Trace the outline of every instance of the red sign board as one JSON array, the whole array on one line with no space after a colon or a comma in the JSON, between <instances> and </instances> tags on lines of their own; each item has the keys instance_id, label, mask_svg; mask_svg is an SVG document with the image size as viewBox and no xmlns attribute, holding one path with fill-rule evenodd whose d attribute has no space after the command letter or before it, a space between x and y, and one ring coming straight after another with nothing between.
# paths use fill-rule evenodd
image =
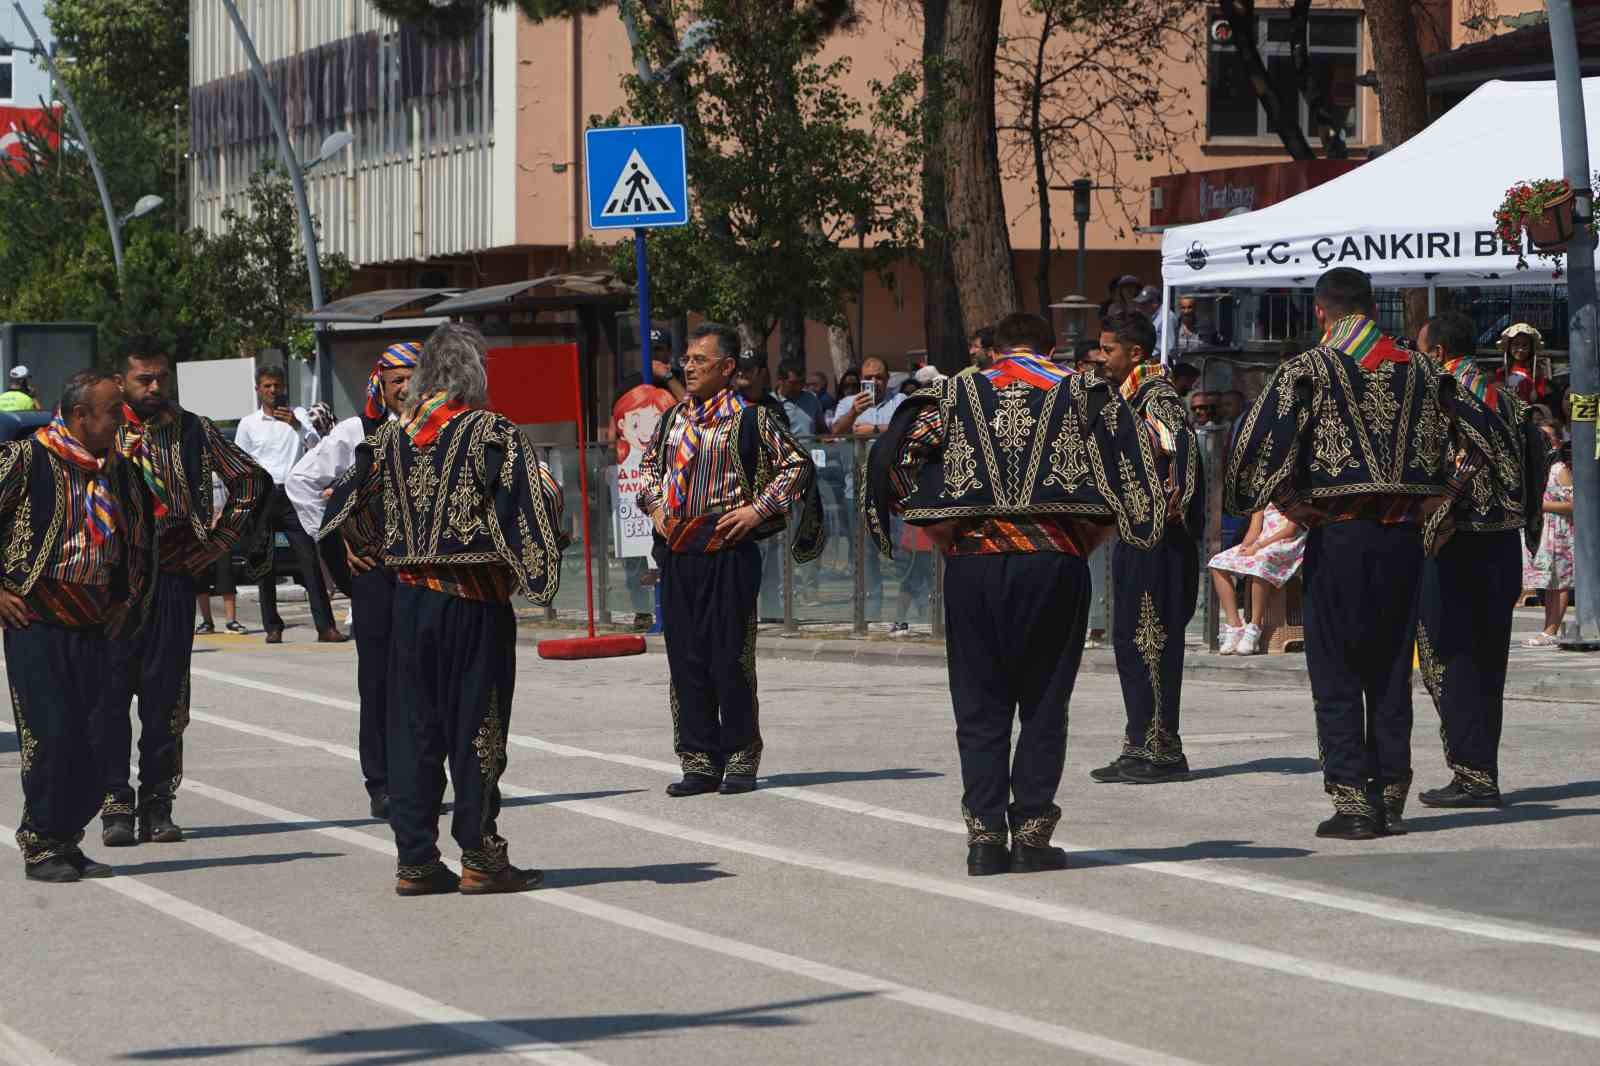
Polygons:
<instances>
[{"instance_id":1,"label":"red sign board","mask_svg":"<svg viewBox=\"0 0 1600 1066\"><path fill-rule=\"evenodd\" d=\"M1322 184L1361 165L1362 159L1316 159L1220 169L1163 176L1153 179L1151 197L1151 226L1186 225L1265 207Z\"/></svg>"},{"instance_id":2,"label":"red sign board","mask_svg":"<svg viewBox=\"0 0 1600 1066\"><path fill-rule=\"evenodd\" d=\"M53 147L58 145L59 139L54 124L49 121L49 113L43 108L0 107L0 152L12 159L21 160L24 156L24 149L18 130L35 129L44 132Z\"/></svg>"},{"instance_id":3,"label":"red sign board","mask_svg":"<svg viewBox=\"0 0 1600 1066\"><path fill-rule=\"evenodd\" d=\"M490 349L488 356L489 399L491 409L506 416L519 425L578 422L580 411L578 349L575 344L545 344Z\"/></svg>"}]
</instances>

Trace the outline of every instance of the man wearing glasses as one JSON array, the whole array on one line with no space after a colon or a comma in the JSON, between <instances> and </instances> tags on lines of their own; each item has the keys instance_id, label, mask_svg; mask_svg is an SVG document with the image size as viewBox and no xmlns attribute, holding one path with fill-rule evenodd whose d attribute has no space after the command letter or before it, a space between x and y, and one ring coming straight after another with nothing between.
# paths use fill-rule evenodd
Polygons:
<instances>
[{"instance_id":1,"label":"man wearing glasses","mask_svg":"<svg viewBox=\"0 0 1600 1066\"><path fill-rule=\"evenodd\" d=\"M1207 392L1195 392L1190 395L1189 402L1192 424L1197 428L1210 425L1216 421L1219 408L1219 397L1217 393Z\"/></svg>"}]
</instances>

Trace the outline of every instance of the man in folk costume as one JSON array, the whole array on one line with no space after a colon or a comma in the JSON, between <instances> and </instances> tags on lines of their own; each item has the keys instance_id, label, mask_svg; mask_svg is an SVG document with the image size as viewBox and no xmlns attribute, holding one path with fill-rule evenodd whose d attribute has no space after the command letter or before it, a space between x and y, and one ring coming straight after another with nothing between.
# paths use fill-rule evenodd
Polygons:
<instances>
[{"instance_id":1,"label":"man in folk costume","mask_svg":"<svg viewBox=\"0 0 1600 1066\"><path fill-rule=\"evenodd\" d=\"M1445 761L1453 776L1445 787L1419 793L1419 801L1430 807L1499 807L1498 750L1503 720L1504 691L1514 610L1522 585L1521 537L1536 551L1542 524L1542 497L1549 459L1542 435L1529 419L1531 408L1510 389L1498 386L1473 360L1476 330L1470 317L1451 311L1429 319L1420 332L1417 346L1457 380L1455 407L1459 433L1470 452L1484 457L1471 475L1448 517L1454 534L1424 566L1416 645L1422 677L1438 711Z\"/></svg>"},{"instance_id":2,"label":"man in folk costume","mask_svg":"<svg viewBox=\"0 0 1600 1066\"><path fill-rule=\"evenodd\" d=\"M1086 558L1114 528L1128 544L1153 548L1163 536L1165 501L1152 450L1128 404L1105 381L1056 366L1045 358L1055 339L1048 323L1034 315L1013 313L995 326L996 359L986 368L935 383L909 397L869 456L869 525L881 551L889 555L892 514L924 528L945 555L948 666L963 780L963 811L968 829L968 873L976 875L1063 869L1067 856L1049 842L1062 812L1054 800L1064 765L1068 705L1083 651L1092 592ZM1014 718L1021 720L1015 755L1009 753Z\"/></svg>"},{"instance_id":3,"label":"man in folk costume","mask_svg":"<svg viewBox=\"0 0 1600 1066\"><path fill-rule=\"evenodd\" d=\"M99 741L106 791L102 812L104 842L109 846L182 841L182 830L172 820L172 807L182 774L182 735L188 723L196 587L223 554L248 541L251 571L260 572L272 545L256 535L256 516L272 488L271 477L204 418L182 409L172 401L172 370L167 355L135 347L123 359L124 422L117 436L117 454L136 470L152 498L159 555L151 618L138 634L109 642L110 679L104 690ZM138 800L129 780L132 743L130 704L137 696L140 727ZM220 514L214 514L212 474L222 481L227 497Z\"/></svg>"},{"instance_id":4,"label":"man in folk costume","mask_svg":"<svg viewBox=\"0 0 1600 1066\"><path fill-rule=\"evenodd\" d=\"M1275 504L1290 519L1309 528L1303 568L1306 658L1314 700L1325 788L1335 813L1316 828L1319 837L1361 840L1399 829L1412 776L1410 745L1412 718L1411 667L1424 553L1459 486L1452 457L1455 380L1383 335L1377 324L1370 277L1356 269L1336 268L1322 275L1315 288L1315 314L1324 331L1321 344L1285 362L1251 408L1230 461L1225 494L1225 509L1241 515Z\"/></svg>"},{"instance_id":5,"label":"man in folk costume","mask_svg":"<svg viewBox=\"0 0 1600 1066\"><path fill-rule=\"evenodd\" d=\"M470 326L451 324L438 327L424 346L411 382L407 410L399 419L382 424L357 449L353 466L334 484L320 538L341 535L350 553L382 564L394 577L388 687L387 764L390 821L398 849L398 895L518 893L541 885L541 871L513 867L497 825L516 670L516 623L510 600L516 590L540 606L550 603L558 591L562 548L561 489L510 420L487 409L487 349L482 333ZM442 864L437 844L447 761L454 790L453 837L462 850L460 878Z\"/></svg>"},{"instance_id":6,"label":"man in folk costume","mask_svg":"<svg viewBox=\"0 0 1600 1066\"><path fill-rule=\"evenodd\" d=\"M387 766L387 690L395 576L375 558L353 552L342 537L331 537L322 544L330 572L350 598L353 612L361 620L354 633L357 651L360 704L359 733L360 762L373 818L387 819L389 806ZM336 424L318 445L296 463L285 482L285 491L305 531L314 538L320 534L331 485L354 465L356 448L401 411L422 346L417 342L400 342L387 347L373 367L363 412ZM367 514L352 517L348 522L368 524L367 543L378 541L374 531L382 526L381 508L375 505Z\"/></svg>"},{"instance_id":7,"label":"man in folk costume","mask_svg":"<svg viewBox=\"0 0 1600 1066\"><path fill-rule=\"evenodd\" d=\"M757 541L784 530L792 504L801 504L792 553L799 562L814 559L825 542L813 463L793 438L782 416L750 403L731 387L741 343L732 328L706 323L694 330L684 358L687 396L665 414L640 464L643 481L637 505L652 518L656 533L654 557L661 572L663 622L670 673L674 744L684 776L666 788L671 796L753 791L763 747L759 724L755 648L762 561Z\"/></svg>"},{"instance_id":8,"label":"man in folk costume","mask_svg":"<svg viewBox=\"0 0 1600 1066\"><path fill-rule=\"evenodd\" d=\"M1148 317L1134 310L1112 312L1102 325L1099 349L1090 357L1100 376L1112 384L1132 409L1154 447L1158 472L1165 486L1159 505L1165 526L1164 535L1150 547L1120 541L1112 546L1113 648L1126 710L1126 730L1122 752L1110 764L1090 772L1095 781L1144 784L1183 780L1190 774L1180 735L1180 704L1186 628L1194 613L1200 572L1197 540L1204 526L1204 494L1197 438L1186 417L1183 401L1161 364L1154 362L1156 333Z\"/></svg>"},{"instance_id":9,"label":"man in folk costume","mask_svg":"<svg viewBox=\"0 0 1600 1066\"><path fill-rule=\"evenodd\" d=\"M0 446L0 542L6 546L0 588L0 622L19 742L24 806L17 837L28 879L56 884L112 875L111 867L88 858L79 847L85 829L101 806L102 783L91 730L108 655L108 632L135 632L143 621L156 569L150 500L130 466L109 459L122 418L122 393L114 376L89 369L69 378L55 420L29 438Z\"/></svg>"}]
</instances>

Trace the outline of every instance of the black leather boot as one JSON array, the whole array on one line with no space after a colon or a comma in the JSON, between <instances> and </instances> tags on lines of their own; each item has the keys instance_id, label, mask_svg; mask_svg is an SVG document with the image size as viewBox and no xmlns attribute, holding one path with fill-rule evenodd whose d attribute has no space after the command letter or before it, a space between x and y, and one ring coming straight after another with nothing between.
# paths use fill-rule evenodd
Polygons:
<instances>
[{"instance_id":1,"label":"black leather boot","mask_svg":"<svg viewBox=\"0 0 1600 1066\"><path fill-rule=\"evenodd\" d=\"M142 811L139 818L138 841L143 842L175 843L184 840L182 829L172 821L170 804L150 805Z\"/></svg>"},{"instance_id":2,"label":"black leather boot","mask_svg":"<svg viewBox=\"0 0 1600 1066\"><path fill-rule=\"evenodd\" d=\"M133 815L115 814L103 816L102 839L104 845L110 847L124 847L136 845L138 841Z\"/></svg>"},{"instance_id":3,"label":"black leather boot","mask_svg":"<svg viewBox=\"0 0 1600 1066\"><path fill-rule=\"evenodd\" d=\"M970 876L987 876L1011 872L1012 867L1011 856L1004 844L970 844L967 862L967 871Z\"/></svg>"}]
</instances>

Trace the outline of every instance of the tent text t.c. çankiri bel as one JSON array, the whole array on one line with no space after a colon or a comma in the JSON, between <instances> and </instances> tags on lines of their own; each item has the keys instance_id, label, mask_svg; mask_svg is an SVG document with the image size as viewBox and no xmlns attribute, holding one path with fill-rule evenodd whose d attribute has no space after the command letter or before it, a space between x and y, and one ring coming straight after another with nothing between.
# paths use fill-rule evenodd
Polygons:
<instances>
[{"instance_id":1,"label":"tent text t.c. \u00e7ankiri bel","mask_svg":"<svg viewBox=\"0 0 1600 1066\"><path fill-rule=\"evenodd\" d=\"M1488 82L1408 142L1346 174L1264 209L1165 231L1162 243L1162 278L1167 290L1186 288L1311 286L1324 270L1344 265L1368 272L1377 286L1386 288L1479 285L1551 285L1561 277L1549 262L1530 258L1528 269L1518 270L1515 249L1506 249L1495 235L1492 218L1508 187L1520 181L1562 176L1563 168L1554 81ZM1587 111L1600 114L1600 77L1583 80ZM1591 158L1600 158L1600 121L1589 124Z\"/></svg>"}]
</instances>

